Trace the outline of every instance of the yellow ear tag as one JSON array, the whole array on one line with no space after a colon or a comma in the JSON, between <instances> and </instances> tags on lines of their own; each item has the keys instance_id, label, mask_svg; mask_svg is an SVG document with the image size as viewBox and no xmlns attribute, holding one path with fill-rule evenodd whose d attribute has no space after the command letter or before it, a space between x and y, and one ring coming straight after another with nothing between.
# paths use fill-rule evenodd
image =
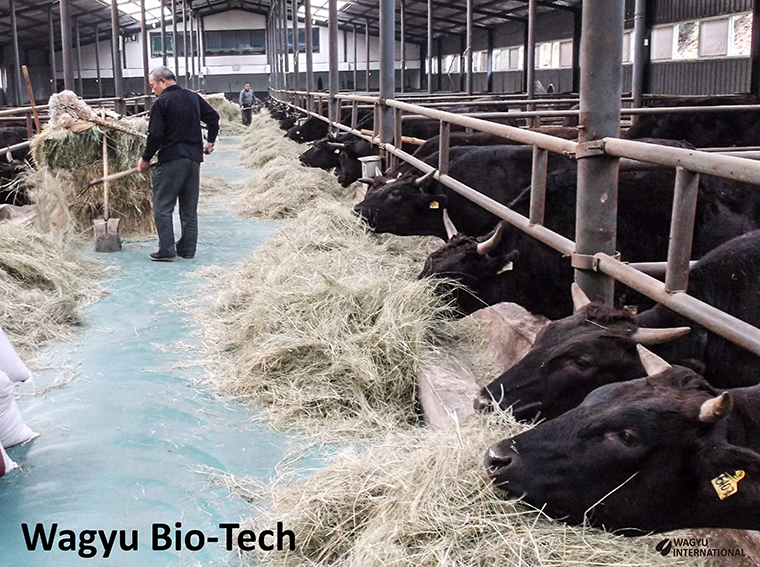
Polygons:
<instances>
[{"instance_id":1,"label":"yellow ear tag","mask_svg":"<svg viewBox=\"0 0 760 567\"><path fill-rule=\"evenodd\" d=\"M507 271L511 271L513 268L513 262L510 261L501 268L497 273L497 275L499 275Z\"/></svg>"},{"instance_id":2,"label":"yellow ear tag","mask_svg":"<svg viewBox=\"0 0 760 567\"><path fill-rule=\"evenodd\" d=\"M733 495L738 492L738 482L747 476L744 470L738 470L732 475L726 472L722 473L717 477L711 480L713 486L720 499L723 500Z\"/></svg>"},{"instance_id":3,"label":"yellow ear tag","mask_svg":"<svg viewBox=\"0 0 760 567\"><path fill-rule=\"evenodd\" d=\"M439 207L439 202L434 200L429 203L429 208L432 209L438 209Z\"/></svg>"}]
</instances>

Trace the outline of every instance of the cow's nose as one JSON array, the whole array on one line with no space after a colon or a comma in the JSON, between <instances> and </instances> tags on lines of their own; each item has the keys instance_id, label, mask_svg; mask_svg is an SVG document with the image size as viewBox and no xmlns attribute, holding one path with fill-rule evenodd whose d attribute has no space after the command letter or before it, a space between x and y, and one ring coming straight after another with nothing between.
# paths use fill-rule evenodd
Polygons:
<instances>
[{"instance_id":1,"label":"cow's nose","mask_svg":"<svg viewBox=\"0 0 760 567\"><path fill-rule=\"evenodd\" d=\"M476 411L483 412L489 412L493 410L493 400L490 394L487 389L483 388L475 397L473 400L473 407Z\"/></svg>"},{"instance_id":2,"label":"cow's nose","mask_svg":"<svg viewBox=\"0 0 760 567\"><path fill-rule=\"evenodd\" d=\"M486 454L484 463L488 474L492 476L500 474L509 468L516 466L520 456L511 448L505 448L502 442L489 448Z\"/></svg>"}]
</instances>

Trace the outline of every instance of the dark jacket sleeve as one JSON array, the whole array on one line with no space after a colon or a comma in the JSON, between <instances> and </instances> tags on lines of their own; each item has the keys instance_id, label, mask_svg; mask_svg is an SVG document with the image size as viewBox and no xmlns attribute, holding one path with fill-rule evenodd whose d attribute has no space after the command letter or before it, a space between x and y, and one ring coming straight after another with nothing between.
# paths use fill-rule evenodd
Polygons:
<instances>
[{"instance_id":1,"label":"dark jacket sleeve","mask_svg":"<svg viewBox=\"0 0 760 567\"><path fill-rule=\"evenodd\" d=\"M209 103L199 96L200 104L200 117L202 122L206 125L208 132L208 141L215 144L219 131L219 115Z\"/></svg>"},{"instance_id":2,"label":"dark jacket sleeve","mask_svg":"<svg viewBox=\"0 0 760 567\"><path fill-rule=\"evenodd\" d=\"M142 156L145 161L149 161L156 153L160 147L164 137L164 125L163 106L158 101L155 101L151 110L148 131L148 136L146 146Z\"/></svg>"}]
</instances>

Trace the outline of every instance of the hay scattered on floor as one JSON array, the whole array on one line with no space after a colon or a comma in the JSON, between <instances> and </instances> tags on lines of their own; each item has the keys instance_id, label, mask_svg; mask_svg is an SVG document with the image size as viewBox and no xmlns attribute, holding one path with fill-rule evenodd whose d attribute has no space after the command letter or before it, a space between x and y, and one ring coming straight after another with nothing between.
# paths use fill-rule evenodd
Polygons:
<instances>
[{"instance_id":1,"label":"hay scattered on floor","mask_svg":"<svg viewBox=\"0 0 760 567\"><path fill-rule=\"evenodd\" d=\"M256 218L273 219L292 218L313 206L316 199L324 198L349 203L353 196L353 191L342 187L334 175L317 168L304 167L297 159L278 157L264 164L251 178L236 184L240 195L237 208L240 214Z\"/></svg>"},{"instance_id":2,"label":"hay scattered on floor","mask_svg":"<svg viewBox=\"0 0 760 567\"><path fill-rule=\"evenodd\" d=\"M92 302L103 294L97 280L104 271L96 262L88 259L80 251L81 242L68 237L43 235L32 227L0 223L0 324L16 348L27 354L33 354L40 345L49 341L57 341L68 337L82 320L80 305Z\"/></svg>"},{"instance_id":3,"label":"hay scattered on floor","mask_svg":"<svg viewBox=\"0 0 760 567\"><path fill-rule=\"evenodd\" d=\"M308 149L306 145L301 145L285 137L285 132L279 128L279 124L263 111L254 116L251 125L243 136L240 151L240 164L248 168L257 168L278 157L291 158L296 158Z\"/></svg>"},{"instance_id":4,"label":"hay scattered on floor","mask_svg":"<svg viewBox=\"0 0 760 567\"><path fill-rule=\"evenodd\" d=\"M372 235L344 205L320 201L267 240L251 257L236 268L223 270L214 280L214 303L201 318L207 323L206 343L222 353L223 371L208 378L210 388L268 408L266 415L275 428L296 428L313 436L324 435L334 440L343 434L359 439L418 422L419 417L416 396L416 375L418 366L439 331L436 323L450 316L450 307L434 293L435 282L415 280L426 254L429 239Z\"/></svg>"},{"instance_id":5,"label":"hay scattered on floor","mask_svg":"<svg viewBox=\"0 0 760 567\"><path fill-rule=\"evenodd\" d=\"M349 448L340 453L325 469L315 471L311 477L291 485L292 475L283 475L267 489L226 476L215 479L250 501L262 500L256 517L243 524L242 528L257 530L274 527L278 521L297 536L295 552L240 553L241 564L271 567L461 567L592 566L647 567L662 565L702 565L698 559L664 557L653 549L661 537L625 538L593 528L575 527L551 520L538 511L513 500L505 500L495 494L483 469L483 457L490 444L526 429L505 416L476 417L457 428L445 429L423 428L389 435L381 444L361 450Z\"/></svg>"},{"instance_id":6,"label":"hay scattered on floor","mask_svg":"<svg viewBox=\"0 0 760 567\"><path fill-rule=\"evenodd\" d=\"M223 136L236 136L241 135L246 132L247 127L242 124L242 120L241 107L237 104L226 99L223 93L216 93L208 95L202 95L205 100L220 114L220 131Z\"/></svg>"}]
</instances>

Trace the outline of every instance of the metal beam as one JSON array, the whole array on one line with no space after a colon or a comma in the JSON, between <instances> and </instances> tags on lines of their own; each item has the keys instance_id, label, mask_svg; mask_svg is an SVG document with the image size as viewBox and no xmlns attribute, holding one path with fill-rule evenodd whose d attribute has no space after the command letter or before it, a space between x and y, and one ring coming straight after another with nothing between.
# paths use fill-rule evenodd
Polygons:
<instances>
[{"instance_id":1,"label":"metal beam","mask_svg":"<svg viewBox=\"0 0 760 567\"><path fill-rule=\"evenodd\" d=\"M161 34L161 51L162 65L167 66L168 61L166 47L166 29L165 6L165 0L161 0L160 12L161 16L160 22Z\"/></svg>"},{"instance_id":2,"label":"metal beam","mask_svg":"<svg viewBox=\"0 0 760 567\"><path fill-rule=\"evenodd\" d=\"M466 27L466 57L465 61L466 69L466 93L470 96L473 92L473 69L472 71L473 62L473 0L467 0L466 4L467 8L467 14L466 18L467 22Z\"/></svg>"},{"instance_id":3,"label":"metal beam","mask_svg":"<svg viewBox=\"0 0 760 567\"><path fill-rule=\"evenodd\" d=\"M292 0L292 21L293 43L293 90L300 91L299 84L300 86L299 75L299 52L298 29L297 4L297 0Z\"/></svg>"},{"instance_id":4,"label":"metal beam","mask_svg":"<svg viewBox=\"0 0 760 567\"><path fill-rule=\"evenodd\" d=\"M427 0L427 66L427 83L428 81L427 89L429 94L433 93L432 67L433 55L433 0Z\"/></svg>"},{"instance_id":5,"label":"metal beam","mask_svg":"<svg viewBox=\"0 0 760 567\"><path fill-rule=\"evenodd\" d=\"M400 52L401 50L400 59L401 63L400 76L400 92L405 93L406 49L406 0L400 0Z\"/></svg>"},{"instance_id":6,"label":"metal beam","mask_svg":"<svg viewBox=\"0 0 760 567\"><path fill-rule=\"evenodd\" d=\"M14 90L16 105L20 107L22 103L22 88L21 67L20 54L18 40L18 34L16 14L15 0L9 0L10 13L11 17L12 36L15 71L15 86Z\"/></svg>"},{"instance_id":7,"label":"metal beam","mask_svg":"<svg viewBox=\"0 0 760 567\"><path fill-rule=\"evenodd\" d=\"M393 99L395 95L395 36L394 29L395 23L394 0L380 0L380 97L384 99ZM380 135L382 143L393 143L393 110L389 107L382 107L380 113Z\"/></svg>"},{"instance_id":8,"label":"metal beam","mask_svg":"<svg viewBox=\"0 0 760 567\"><path fill-rule=\"evenodd\" d=\"M330 0L328 5L329 11L329 91L330 96L329 103L329 117L332 122L336 122L340 120L338 113L338 102L335 98L339 90L338 59L338 19L337 0Z\"/></svg>"},{"instance_id":9,"label":"metal beam","mask_svg":"<svg viewBox=\"0 0 760 567\"><path fill-rule=\"evenodd\" d=\"M81 42L80 31L80 26L79 17L74 17L75 27L75 36L77 60L77 76L78 94L84 98L83 82L82 71Z\"/></svg>"},{"instance_id":10,"label":"metal beam","mask_svg":"<svg viewBox=\"0 0 760 567\"><path fill-rule=\"evenodd\" d=\"M74 91L73 55L72 52L71 29L71 23L70 0L61 0L59 5L60 11L61 41L62 41L62 55L64 79L64 89Z\"/></svg>"},{"instance_id":11,"label":"metal beam","mask_svg":"<svg viewBox=\"0 0 760 567\"><path fill-rule=\"evenodd\" d=\"M96 72L97 81L98 87L98 94L99 98L103 98L102 80L101 73L100 61L99 50L99 27L96 23L95 30L95 41L94 46L95 50Z\"/></svg>"},{"instance_id":12,"label":"metal beam","mask_svg":"<svg viewBox=\"0 0 760 567\"><path fill-rule=\"evenodd\" d=\"M115 97L122 98L124 94L122 72L121 52L119 42L120 24L117 3L113 1L111 6L112 48L113 73Z\"/></svg>"},{"instance_id":13,"label":"metal beam","mask_svg":"<svg viewBox=\"0 0 760 567\"><path fill-rule=\"evenodd\" d=\"M171 2L172 16L172 50L174 58L174 68L175 78L179 83L179 59L177 37L177 14L176 9L178 0L168 0Z\"/></svg>"},{"instance_id":14,"label":"metal beam","mask_svg":"<svg viewBox=\"0 0 760 567\"><path fill-rule=\"evenodd\" d=\"M50 62L52 84L51 93L57 93L57 75L55 51L54 20L53 22L53 9L51 5L48 9L48 22L49 40Z\"/></svg>"},{"instance_id":15,"label":"metal beam","mask_svg":"<svg viewBox=\"0 0 760 567\"><path fill-rule=\"evenodd\" d=\"M305 32L306 54L306 89L308 92L312 92L314 88L313 72L312 31L311 6L311 0L304 0L305 16ZM310 107L309 110L313 110Z\"/></svg>"}]
</instances>

